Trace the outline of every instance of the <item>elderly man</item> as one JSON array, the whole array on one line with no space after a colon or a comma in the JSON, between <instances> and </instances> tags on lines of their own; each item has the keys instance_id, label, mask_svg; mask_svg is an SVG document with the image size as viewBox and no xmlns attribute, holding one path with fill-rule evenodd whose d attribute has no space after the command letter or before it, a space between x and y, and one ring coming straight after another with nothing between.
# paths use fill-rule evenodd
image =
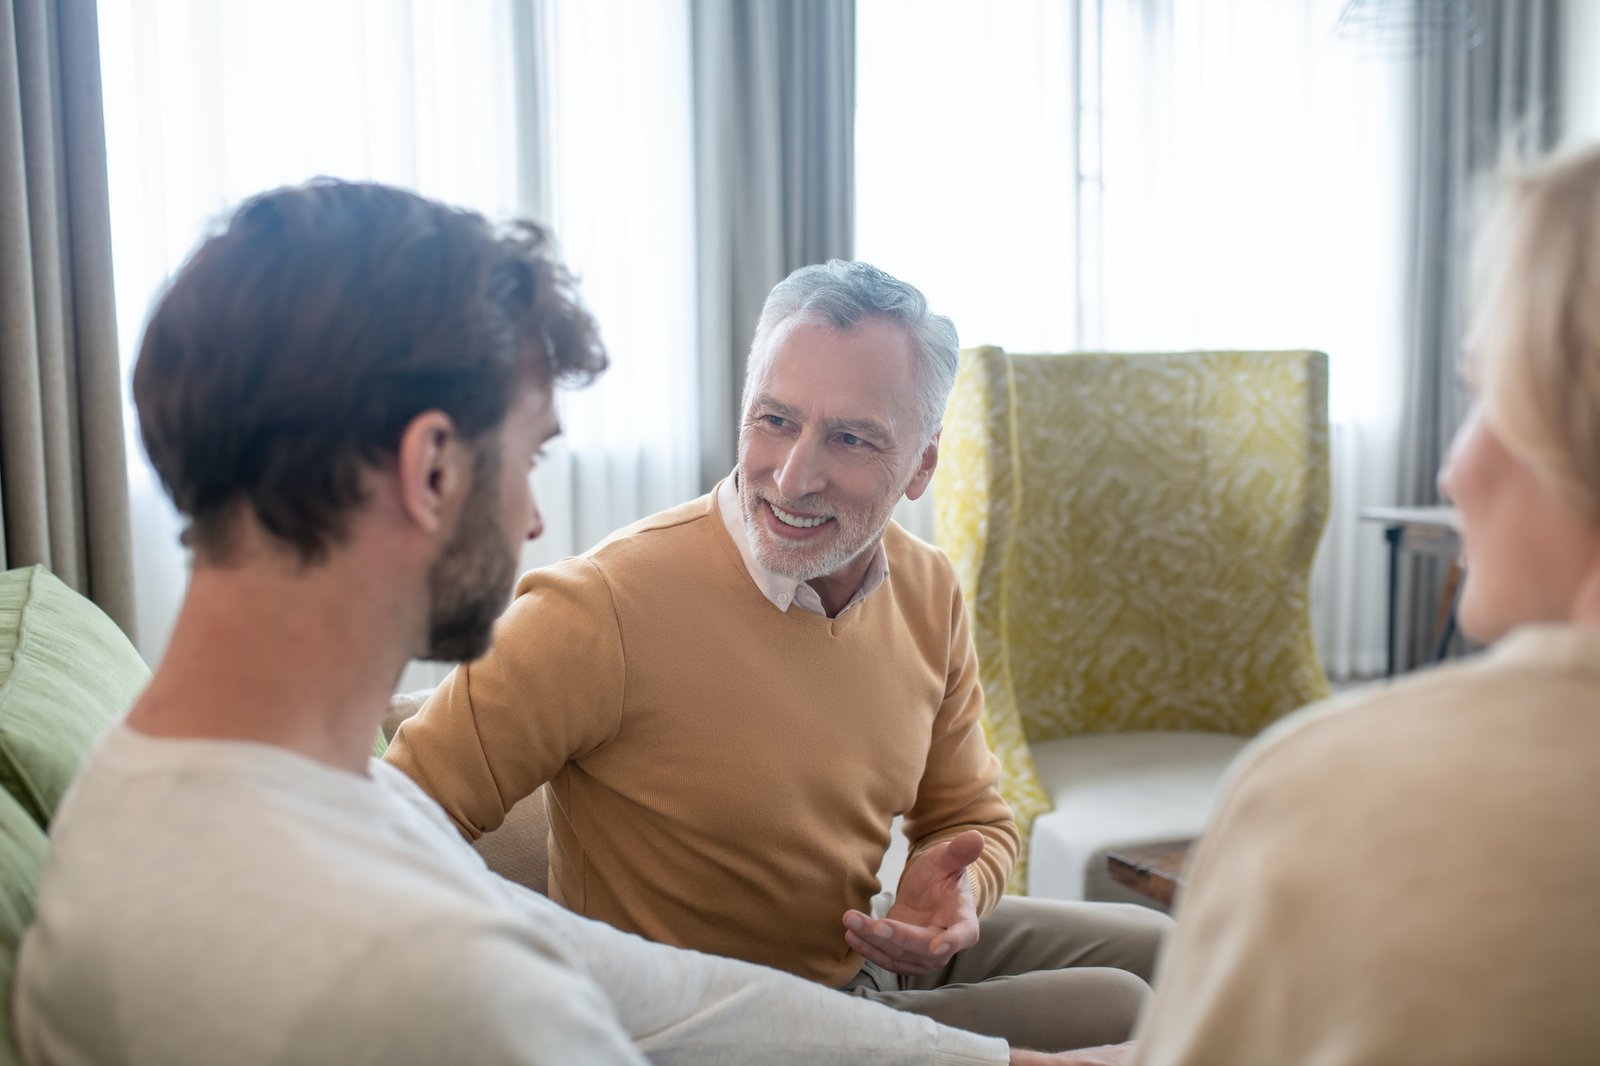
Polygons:
<instances>
[{"instance_id":1,"label":"elderly man","mask_svg":"<svg viewBox=\"0 0 1600 1066\"><path fill-rule=\"evenodd\" d=\"M1165 918L1135 907L1000 899L1018 841L979 722L982 692L959 589L949 560L889 520L898 499L922 496L936 468L941 414L955 375L957 340L950 320L930 313L919 291L868 265L836 261L799 270L772 290L758 324L746 381L737 471L706 496L637 523L585 555L524 576L488 656L456 671L398 735L388 757L433 795L469 838L499 826L510 806L549 781L551 895L571 909L659 941L760 962L947 1022L1032 1046L1071 1048L1124 1039L1143 1000ZM869 913L893 818L902 813L912 852L892 906L879 918Z\"/></svg>"},{"instance_id":2,"label":"elderly man","mask_svg":"<svg viewBox=\"0 0 1600 1066\"><path fill-rule=\"evenodd\" d=\"M36 917L19 958L14 1019L27 1062L262 1066L279 1063L490 1064L707 1063L1006 1062L1004 1044L836 994L773 970L656 945L577 916L490 873L433 802L370 752L392 688L408 657L480 655L511 580L518 543L541 530L527 475L542 444L557 432L552 383L586 381L606 365L591 322L535 227L498 231L478 217L380 186L319 183L252 199L182 269L150 319L134 378L143 438L164 484L187 519L194 571L166 657L129 715L100 742L56 817ZM1010 1051L1011 1062L1113 1062L1121 1050L1065 1058Z\"/></svg>"}]
</instances>

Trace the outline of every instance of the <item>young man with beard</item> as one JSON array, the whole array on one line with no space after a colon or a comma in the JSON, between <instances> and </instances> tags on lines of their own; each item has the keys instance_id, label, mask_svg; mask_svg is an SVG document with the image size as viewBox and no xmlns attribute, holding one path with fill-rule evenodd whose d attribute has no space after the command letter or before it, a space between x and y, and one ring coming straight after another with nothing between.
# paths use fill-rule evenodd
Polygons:
<instances>
[{"instance_id":1,"label":"young man with beard","mask_svg":"<svg viewBox=\"0 0 1600 1066\"><path fill-rule=\"evenodd\" d=\"M558 431L551 386L588 381L606 365L595 331L536 227L496 230L479 217L381 186L323 182L253 198L182 269L150 319L133 382L143 438L155 467L186 520L194 571L166 657L134 707L100 742L55 818L33 926L19 956L14 1019L27 1062L250 1066L272 1063L703 1063L1006 1062L1005 1045L835 994L778 972L653 944L577 916L489 872L443 814L408 778L368 755L400 670L412 655L470 657L483 652L512 574L518 544L541 531L527 475L543 443ZM1011 1051L1011 1062L1053 1060Z\"/></svg>"},{"instance_id":2,"label":"young man with beard","mask_svg":"<svg viewBox=\"0 0 1600 1066\"><path fill-rule=\"evenodd\" d=\"M1125 1039L1142 1001L1166 918L1137 907L1001 898L1018 840L980 724L982 692L957 581L948 559L889 521L897 500L925 493L937 462L940 421L956 369L956 330L913 288L866 264L836 261L799 270L771 292L757 328L746 379L738 469L706 496L637 523L582 557L524 575L488 656L456 671L398 735L388 757L432 794L470 838L498 827L511 805L549 781L551 895L570 908L654 940L754 961L952 1024L1038 1047L1075 1048ZM869 912L894 817L902 814L912 848L893 905L879 918Z\"/></svg>"}]
</instances>

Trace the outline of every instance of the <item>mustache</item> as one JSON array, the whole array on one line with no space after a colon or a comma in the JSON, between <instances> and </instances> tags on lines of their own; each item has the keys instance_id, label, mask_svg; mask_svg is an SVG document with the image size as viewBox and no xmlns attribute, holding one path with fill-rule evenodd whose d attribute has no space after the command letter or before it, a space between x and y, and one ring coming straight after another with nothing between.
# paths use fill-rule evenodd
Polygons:
<instances>
[{"instance_id":1,"label":"mustache","mask_svg":"<svg viewBox=\"0 0 1600 1066\"><path fill-rule=\"evenodd\" d=\"M833 515L833 510L820 494L809 494L792 502L780 494L765 491L760 487L751 485L751 492L755 498L777 506L786 511L825 515Z\"/></svg>"}]
</instances>

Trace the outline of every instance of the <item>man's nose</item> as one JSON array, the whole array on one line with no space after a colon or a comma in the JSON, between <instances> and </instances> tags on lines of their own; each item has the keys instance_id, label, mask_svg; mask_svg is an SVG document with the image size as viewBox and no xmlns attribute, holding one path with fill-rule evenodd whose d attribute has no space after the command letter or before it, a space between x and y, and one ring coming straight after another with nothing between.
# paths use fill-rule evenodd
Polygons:
<instances>
[{"instance_id":1,"label":"man's nose","mask_svg":"<svg viewBox=\"0 0 1600 1066\"><path fill-rule=\"evenodd\" d=\"M776 486L786 499L794 501L823 490L827 485L826 468L826 458L816 443L803 435L792 444L775 476Z\"/></svg>"},{"instance_id":2,"label":"man's nose","mask_svg":"<svg viewBox=\"0 0 1600 1066\"><path fill-rule=\"evenodd\" d=\"M544 530L544 524L540 510L536 504L530 504L530 510L529 523L526 535L527 541L533 541L540 537Z\"/></svg>"}]
</instances>

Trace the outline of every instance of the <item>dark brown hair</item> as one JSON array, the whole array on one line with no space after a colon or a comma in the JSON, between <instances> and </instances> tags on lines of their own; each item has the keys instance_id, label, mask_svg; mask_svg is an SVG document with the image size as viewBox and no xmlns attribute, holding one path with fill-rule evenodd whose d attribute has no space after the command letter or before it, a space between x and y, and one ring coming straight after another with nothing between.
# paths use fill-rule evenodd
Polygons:
<instances>
[{"instance_id":1,"label":"dark brown hair","mask_svg":"<svg viewBox=\"0 0 1600 1066\"><path fill-rule=\"evenodd\" d=\"M321 180L252 197L190 257L161 298L147 326L132 381L143 441L161 481L188 522L183 541L205 556L225 556L232 517L246 504L264 529L294 547L304 561L315 561L344 536L349 512L362 501L361 468L394 454L405 427L423 410L446 412L466 439L477 441L499 426L520 383L586 385L608 365L594 321L578 302L570 275L554 257L546 231L528 222L497 229L482 217L388 186Z\"/></svg>"}]
</instances>

